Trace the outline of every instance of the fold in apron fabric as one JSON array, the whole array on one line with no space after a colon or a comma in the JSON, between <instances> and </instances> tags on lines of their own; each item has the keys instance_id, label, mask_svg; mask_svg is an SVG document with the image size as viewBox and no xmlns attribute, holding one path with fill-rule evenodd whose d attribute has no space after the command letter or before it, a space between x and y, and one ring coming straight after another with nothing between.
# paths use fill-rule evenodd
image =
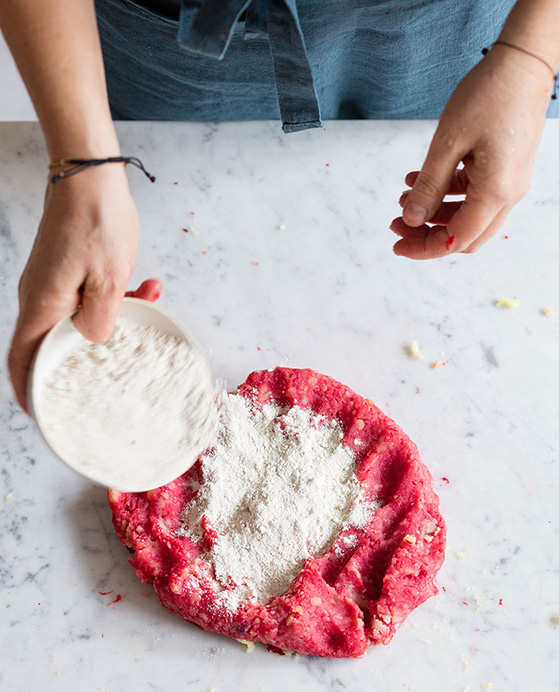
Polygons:
<instances>
[{"instance_id":1,"label":"fold in apron fabric","mask_svg":"<svg viewBox=\"0 0 559 692\"><path fill-rule=\"evenodd\" d=\"M110 101L114 119L201 121L232 121L281 119L286 133L322 125L322 119L347 119L438 118L456 84L481 59L481 49L495 41L515 0L316 0L95 0L105 63Z\"/></svg>"}]
</instances>

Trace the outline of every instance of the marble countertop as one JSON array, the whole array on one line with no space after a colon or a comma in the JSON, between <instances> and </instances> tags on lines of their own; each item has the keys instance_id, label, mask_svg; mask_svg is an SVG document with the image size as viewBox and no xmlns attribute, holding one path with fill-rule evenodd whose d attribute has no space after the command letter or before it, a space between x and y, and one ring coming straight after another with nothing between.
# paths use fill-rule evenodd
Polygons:
<instances>
[{"instance_id":1,"label":"marble countertop","mask_svg":"<svg viewBox=\"0 0 559 692\"><path fill-rule=\"evenodd\" d=\"M431 122L328 122L326 130L283 136L278 123L210 124L123 123L119 127L123 152L139 155L159 180L153 186L134 168L128 173L141 216L142 240L133 285L144 278L159 277L166 287L160 303L183 321L209 353L214 372L233 389L252 370L277 366L310 367L332 376L373 400L412 437L432 472L448 529L448 556L437 581L441 592L410 615L389 646L374 646L362 660L292 659L269 654L261 644L250 654L237 641L200 631L162 608L151 587L139 583L112 528L105 490L74 474L53 457L26 416L16 406L5 376L4 357L0 364L0 530L0 690L207 692L339 691L498 692L553 691L559 687L559 367L559 253L556 155L559 145L558 122L548 122L529 195L512 213L503 230L478 254L420 263L393 256L389 222L397 214L404 173L420 165L435 125ZM16 287L40 217L46 157L37 124L0 124L0 327L5 348L17 312ZM493 302L502 296L520 299L516 309L497 308ZM416 339L426 358L410 359L405 348ZM557 307L558 315L543 316L544 307Z\"/></svg>"}]
</instances>

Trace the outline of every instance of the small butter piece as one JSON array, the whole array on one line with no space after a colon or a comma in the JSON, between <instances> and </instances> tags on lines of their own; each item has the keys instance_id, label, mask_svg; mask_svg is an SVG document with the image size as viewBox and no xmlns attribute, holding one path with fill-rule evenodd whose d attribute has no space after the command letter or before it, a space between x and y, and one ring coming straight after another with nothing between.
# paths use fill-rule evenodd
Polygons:
<instances>
[{"instance_id":1,"label":"small butter piece","mask_svg":"<svg viewBox=\"0 0 559 692\"><path fill-rule=\"evenodd\" d=\"M520 302L518 299L504 297L499 298L495 301L495 305L498 307L511 308L515 308L519 306Z\"/></svg>"},{"instance_id":2,"label":"small butter piece","mask_svg":"<svg viewBox=\"0 0 559 692\"><path fill-rule=\"evenodd\" d=\"M420 351L417 340L413 340L407 350L409 355L420 360L424 358L424 354Z\"/></svg>"}]
</instances>

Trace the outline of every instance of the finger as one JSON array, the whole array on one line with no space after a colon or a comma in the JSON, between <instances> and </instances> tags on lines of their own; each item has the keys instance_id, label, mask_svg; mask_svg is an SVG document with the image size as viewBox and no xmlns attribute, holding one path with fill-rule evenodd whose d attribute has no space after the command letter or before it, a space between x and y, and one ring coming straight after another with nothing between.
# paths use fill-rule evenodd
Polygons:
<instances>
[{"instance_id":1,"label":"finger","mask_svg":"<svg viewBox=\"0 0 559 692\"><path fill-rule=\"evenodd\" d=\"M408 225L416 227L421 225L431 218L439 207L447 191L459 161L459 157L447 147L442 146L441 137L436 133L425 161L406 199L403 210L403 218Z\"/></svg>"},{"instance_id":2,"label":"finger","mask_svg":"<svg viewBox=\"0 0 559 692\"><path fill-rule=\"evenodd\" d=\"M445 230L444 226L437 225L430 228L425 225L418 227L420 232L414 235L410 233L404 220L392 223L391 229L403 237L394 247L395 254L417 259L428 259L443 256L452 252L471 252L485 242L482 238L486 232L493 234L498 230L500 224L497 219L506 207L498 195L486 194L480 197L470 184L468 191L468 195L453 215L446 227L446 239L441 231Z\"/></svg>"},{"instance_id":3,"label":"finger","mask_svg":"<svg viewBox=\"0 0 559 692\"><path fill-rule=\"evenodd\" d=\"M504 207L497 215L484 232L465 249L460 252L470 254L477 251L500 230L510 211L511 207Z\"/></svg>"},{"instance_id":4,"label":"finger","mask_svg":"<svg viewBox=\"0 0 559 692\"><path fill-rule=\"evenodd\" d=\"M25 412L29 413L27 402L27 381L32 357L35 350L43 335L38 335L34 338L29 335L16 330L13 337L12 342L8 356L8 367L12 384L17 401L19 405Z\"/></svg>"},{"instance_id":5,"label":"finger","mask_svg":"<svg viewBox=\"0 0 559 692\"><path fill-rule=\"evenodd\" d=\"M86 339L101 343L107 340L112 334L121 303L125 293L125 288L119 280L106 276L101 279L91 277L87 278L84 286L81 303L81 308L73 320L74 325Z\"/></svg>"},{"instance_id":6,"label":"finger","mask_svg":"<svg viewBox=\"0 0 559 692\"><path fill-rule=\"evenodd\" d=\"M446 227L439 225L430 227L424 224L416 229L417 233L412 234L403 220L397 223L393 222L391 227L393 231L402 236L402 240L398 241L393 248L395 254L415 259L429 259L441 257L454 252L471 252L470 247L476 248L475 242L483 236L486 231L491 232L493 223L502 212L502 206L497 206L495 202L490 199L482 200L475 200L470 197L463 202ZM498 230L498 225L493 232Z\"/></svg>"},{"instance_id":7,"label":"finger","mask_svg":"<svg viewBox=\"0 0 559 692\"><path fill-rule=\"evenodd\" d=\"M406 231L406 235L394 245L393 250L396 255L420 260L431 259L442 257L452 253L455 242L455 237L448 234L446 226L429 226L425 224L413 229L413 234Z\"/></svg>"},{"instance_id":8,"label":"finger","mask_svg":"<svg viewBox=\"0 0 559 692\"><path fill-rule=\"evenodd\" d=\"M476 198L470 195L464 201L447 225L448 234L456 237L454 252L465 252L489 229L504 209L504 204L493 197Z\"/></svg>"},{"instance_id":9,"label":"finger","mask_svg":"<svg viewBox=\"0 0 559 692\"><path fill-rule=\"evenodd\" d=\"M465 167L455 170L446 193L448 195L459 195L466 194L467 188L469 181ZM412 188L419 174L419 171L414 171L407 174L405 178L405 184Z\"/></svg>"},{"instance_id":10,"label":"finger","mask_svg":"<svg viewBox=\"0 0 559 692\"><path fill-rule=\"evenodd\" d=\"M142 284L134 291L129 291L124 294L128 297L133 297L149 301L154 303L160 296L163 289L161 282L155 279L150 279L142 282Z\"/></svg>"},{"instance_id":11,"label":"finger","mask_svg":"<svg viewBox=\"0 0 559 692\"><path fill-rule=\"evenodd\" d=\"M462 202L443 202L440 207L434 215L429 221L429 223L437 225L447 225L451 219L458 210L462 204Z\"/></svg>"},{"instance_id":12,"label":"finger","mask_svg":"<svg viewBox=\"0 0 559 692\"><path fill-rule=\"evenodd\" d=\"M35 351L46 334L56 323L67 316L77 305L77 296L75 300L58 300L51 304L47 304L46 300L37 299L30 309L24 309L20 314L12 340L8 357L8 366L11 380L15 395L19 405L28 413L27 399L28 377L31 362Z\"/></svg>"},{"instance_id":13,"label":"finger","mask_svg":"<svg viewBox=\"0 0 559 692\"><path fill-rule=\"evenodd\" d=\"M418 227L413 227L406 224L402 217L397 217L390 223L390 230L394 232L397 235L403 238L416 238L423 239L430 228L430 226L426 224Z\"/></svg>"}]
</instances>

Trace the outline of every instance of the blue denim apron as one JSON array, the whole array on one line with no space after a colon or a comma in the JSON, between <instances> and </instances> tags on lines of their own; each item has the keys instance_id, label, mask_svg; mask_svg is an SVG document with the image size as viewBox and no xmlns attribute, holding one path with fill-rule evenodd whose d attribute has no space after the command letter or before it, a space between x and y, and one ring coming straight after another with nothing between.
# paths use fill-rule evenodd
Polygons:
<instances>
[{"instance_id":1,"label":"blue denim apron","mask_svg":"<svg viewBox=\"0 0 559 692\"><path fill-rule=\"evenodd\" d=\"M159 0L95 0L105 63L111 108L115 119L225 121L281 119L285 133L322 126L322 119L345 119L438 118L456 84L481 59L481 49L495 41L515 0ZM559 102L554 102L554 116L559 108Z\"/></svg>"}]
</instances>

